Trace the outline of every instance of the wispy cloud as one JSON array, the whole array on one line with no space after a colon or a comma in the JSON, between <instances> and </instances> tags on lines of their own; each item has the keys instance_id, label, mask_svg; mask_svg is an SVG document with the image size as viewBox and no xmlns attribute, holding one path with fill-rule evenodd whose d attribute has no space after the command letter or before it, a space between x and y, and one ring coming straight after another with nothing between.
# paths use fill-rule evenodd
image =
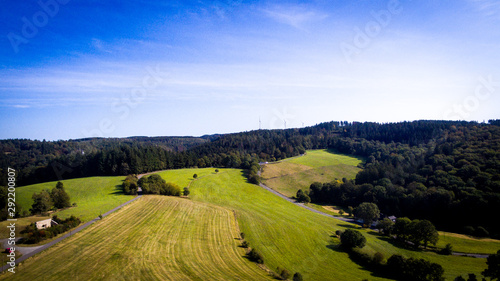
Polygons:
<instances>
[{"instance_id":1,"label":"wispy cloud","mask_svg":"<svg viewBox=\"0 0 500 281\"><path fill-rule=\"evenodd\" d=\"M264 14L274 20L283 24L289 25L298 29L305 29L305 24L315 21L320 21L328 17L328 15L321 13L303 6L275 6L271 8L263 9Z\"/></svg>"},{"instance_id":2,"label":"wispy cloud","mask_svg":"<svg viewBox=\"0 0 500 281\"><path fill-rule=\"evenodd\" d=\"M500 17L500 2L496 0L469 0L479 11L483 13L487 16L494 17Z\"/></svg>"}]
</instances>

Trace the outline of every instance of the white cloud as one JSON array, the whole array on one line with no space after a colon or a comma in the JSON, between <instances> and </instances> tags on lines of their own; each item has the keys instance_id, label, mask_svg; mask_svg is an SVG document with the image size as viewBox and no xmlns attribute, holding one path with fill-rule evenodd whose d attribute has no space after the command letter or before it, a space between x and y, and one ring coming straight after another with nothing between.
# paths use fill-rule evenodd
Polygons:
<instances>
[{"instance_id":1,"label":"white cloud","mask_svg":"<svg viewBox=\"0 0 500 281\"><path fill-rule=\"evenodd\" d=\"M306 24L310 22L316 21L320 21L328 17L328 15L311 10L301 6L276 6L272 8L263 9L264 14L269 17L278 22L289 25L298 29L304 29Z\"/></svg>"}]
</instances>

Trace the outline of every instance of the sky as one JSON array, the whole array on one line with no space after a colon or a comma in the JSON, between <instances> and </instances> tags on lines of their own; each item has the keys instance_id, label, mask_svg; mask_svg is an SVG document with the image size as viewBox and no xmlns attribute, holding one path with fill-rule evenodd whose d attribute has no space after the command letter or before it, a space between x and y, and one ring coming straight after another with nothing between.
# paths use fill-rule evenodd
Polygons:
<instances>
[{"instance_id":1,"label":"sky","mask_svg":"<svg viewBox=\"0 0 500 281\"><path fill-rule=\"evenodd\" d=\"M161 136L199 136L207 134L239 132L260 129L278 129L309 126L328 121L359 121L392 122L427 119L480 121L500 118L500 0L473 0L293 1L256 1L234 0L204 1L122 1L62 0L20 1L0 0L0 139L19 138L61 140L96 137Z\"/></svg>"}]
</instances>

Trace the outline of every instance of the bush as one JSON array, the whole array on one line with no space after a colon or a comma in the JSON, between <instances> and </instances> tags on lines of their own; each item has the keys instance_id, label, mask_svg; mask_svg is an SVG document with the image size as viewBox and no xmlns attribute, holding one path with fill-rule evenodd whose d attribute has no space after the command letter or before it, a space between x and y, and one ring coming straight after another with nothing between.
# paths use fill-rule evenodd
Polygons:
<instances>
[{"instance_id":1,"label":"bush","mask_svg":"<svg viewBox=\"0 0 500 281\"><path fill-rule=\"evenodd\" d=\"M183 195L186 196L187 196L191 193L190 192L188 187L184 187L183 191Z\"/></svg>"},{"instance_id":2,"label":"bush","mask_svg":"<svg viewBox=\"0 0 500 281\"><path fill-rule=\"evenodd\" d=\"M260 264L263 264L264 262L262 255L255 249L252 249L247 255L247 256L250 260Z\"/></svg>"},{"instance_id":3,"label":"bush","mask_svg":"<svg viewBox=\"0 0 500 281\"><path fill-rule=\"evenodd\" d=\"M451 255L452 253L452 246L449 242L439 253L443 255Z\"/></svg>"},{"instance_id":4,"label":"bush","mask_svg":"<svg viewBox=\"0 0 500 281\"><path fill-rule=\"evenodd\" d=\"M293 281L303 281L303 277L302 277L301 273L297 272L293 275Z\"/></svg>"},{"instance_id":5,"label":"bush","mask_svg":"<svg viewBox=\"0 0 500 281\"><path fill-rule=\"evenodd\" d=\"M280 273L280 276L282 280L287 280L290 276L291 275L289 271L285 269L282 269Z\"/></svg>"},{"instance_id":6,"label":"bush","mask_svg":"<svg viewBox=\"0 0 500 281\"><path fill-rule=\"evenodd\" d=\"M359 231L350 229L347 229L342 233L340 237L341 241L341 244L345 249L350 250L356 247L362 248L364 247L366 243L366 239Z\"/></svg>"},{"instance_id":7,"label":"bush","mask_svg":"<svg viewBox=\"0 0 500 281\"><path fill-rule=\"evenodd\" d=\"M382 253L378 252L374 254L372 261L375 265L382 265L384 260L384 255Z\"/></svg>"}]
</instances>

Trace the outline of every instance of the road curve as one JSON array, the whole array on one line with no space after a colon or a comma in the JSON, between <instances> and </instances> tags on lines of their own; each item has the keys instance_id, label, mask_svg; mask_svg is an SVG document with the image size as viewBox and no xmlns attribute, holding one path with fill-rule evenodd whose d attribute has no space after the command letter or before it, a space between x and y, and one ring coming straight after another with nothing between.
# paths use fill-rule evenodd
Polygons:
<instances>
[{"instance_id":1,"label":"road curve","mask_svg":"<svg viewBox=\"0 0 500 281\"><path fill-rule=\"evenodd\" d=\"M347 218L334 216L320 211L307 206L303 203L300 203L297 201L284 195L261 183L259 185L263 188L284 199L294 204L311 211L328 217L351 223L358 224L354 219Z\"/></svg>"}]
</instances>

